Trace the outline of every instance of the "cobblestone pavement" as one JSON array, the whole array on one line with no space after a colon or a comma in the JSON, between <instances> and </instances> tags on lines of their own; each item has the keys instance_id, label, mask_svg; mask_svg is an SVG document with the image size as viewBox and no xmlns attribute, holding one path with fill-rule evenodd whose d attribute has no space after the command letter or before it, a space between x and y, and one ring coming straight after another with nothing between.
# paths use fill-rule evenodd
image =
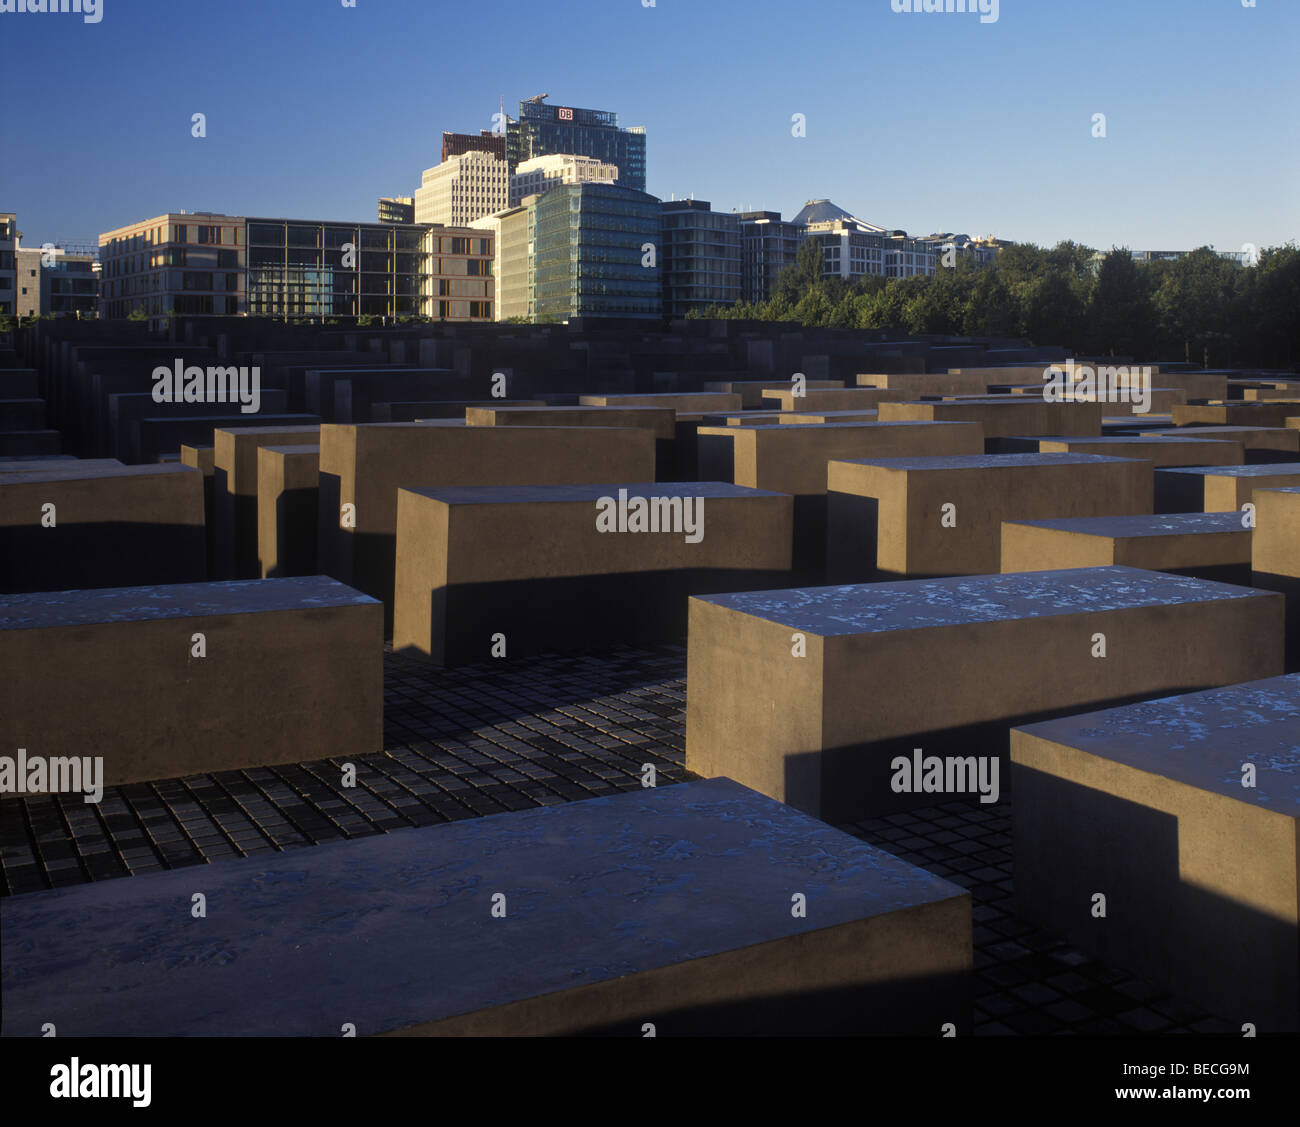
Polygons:
<instances>
[{"instance_id":1,"label":"cobblestone pavement","mask_svg":"<svg viewBox=\"0 0 1300 1127\"><path fill-rule=\"evenodd\" d=\"M447 671L390 652L385 655L385 753L107 788L98 806L69 795L6 800L0 806L0 894L7 895L263 853L640 788L643 764L654 764L659 786L692 778L684 768L685 648L617 648L598 655L541 657ZM976 974L976 1034L1235 1033L1233 1027L1020 921L1011 910L1010 801L989 808L958 801L841 828L972 891ZM343 763L356 764L356 787L341 786Z\"/></svg>"}]
</instances>

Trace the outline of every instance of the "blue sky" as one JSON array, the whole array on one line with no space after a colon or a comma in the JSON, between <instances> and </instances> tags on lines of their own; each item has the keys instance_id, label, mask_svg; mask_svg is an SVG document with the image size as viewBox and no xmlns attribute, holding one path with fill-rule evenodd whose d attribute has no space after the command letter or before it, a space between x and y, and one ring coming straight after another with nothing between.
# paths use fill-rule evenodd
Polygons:
<instances>
[{"instance_id":1,"label":"blue sky","mask_svg":"<svg viewBox=\"0 0 1300 1127\"><path fill-rule=\"evenodd\" d=\"M103 0L103 19L90 26L75 14L0 13L0 210L17 211L26 243L93 238L101 231L177 209L373 221L377 196L412 194L422 169L437 162L441 131L488 129L501 97L514 115L520 99L548 91L554 104L616 110L623 125L648 129L648 190L664 198L694 194L720 209L767 208L789 216L811 198L827 197L866 220L922 234L945 229L1050 244L1067 237L1102 248L1181 249L1207 243L1226 250L1300 240L1300 1L1130 0L1001 0L995 24L967 14L895 14L889 0L655 0L570 0L484 3L432 0L278 0ZM207 114L207 139L189 135L193 112ZM1106 113L1106 139L1091 136L1094 113ZM795 112L806 115L807 137L790 135Z\"/></svg>"}]
</instances>

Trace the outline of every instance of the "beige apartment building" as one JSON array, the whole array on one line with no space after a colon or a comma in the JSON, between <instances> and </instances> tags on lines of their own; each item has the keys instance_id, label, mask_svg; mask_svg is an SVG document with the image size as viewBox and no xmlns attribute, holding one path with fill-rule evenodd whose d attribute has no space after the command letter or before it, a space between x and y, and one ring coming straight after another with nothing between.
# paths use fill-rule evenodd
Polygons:
<instances>
[{"instance_id":1,"label":"beige apartment building","mask_svg":"<svg viewBox=\"0 0 1300 1127\"><path fill-rule=\"evenodd\" d=\"M0 315L14 315L17 311L17 253L20 238L15 213L0 213Z\"/></svg>"},{"instance_id":2,"label":"beige apartment building","mask_svg":"<svg viewBox=\"0 0 1300 1127\"><path fill-rule=\"evenodd\" d=\"M617 166L592 157L572 154L554 154L532 158L520 163L510 181L510 207L517 207L526 196L542 194L559 185L591 182L614 184L619 180L619 170Z\"/></svg>"},{"instance_id":3,"label":"beige apartment building","mask_svg":"<svg viewBox=\"0 0 1300 1127\"><path fill-rule=\"evenodd\" d=\"M472 150L452 157L440 164L423 172L421 186L414 192L415 223L451 226L465 226L477 220L503 210L509 205L509 167L505 160L490 152Z\"/></svg>"},{"instance_id":4,"label":"beige apartment building","mask_svg":"<svg viewBox=\"0 0 1300 1127\"><path fill-rule=\"evenodd\" d=\"M115 320L141 314L155 324L172 315L253 316L317 320L416 317L461 321L491 321L496 313L493 275L494 239L490 232L438 226L385 223L349 223L182 212L170 213L104 233L99 238L103 268L101 315Z\"/></svg>"}]
</instances>

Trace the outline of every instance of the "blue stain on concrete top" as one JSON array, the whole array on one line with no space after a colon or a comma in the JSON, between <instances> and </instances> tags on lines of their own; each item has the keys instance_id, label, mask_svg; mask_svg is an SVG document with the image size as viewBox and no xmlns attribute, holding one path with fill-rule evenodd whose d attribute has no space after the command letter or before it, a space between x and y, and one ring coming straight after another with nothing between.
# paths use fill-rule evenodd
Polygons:
<instances>
[{"instance_id":1,"label":"blue stain on concrete top","mask_svg":"<svg viewBox=\"0 0 1300 1127\"><path fill-rule=\"evenodd\" d=\"M60 1035L337 1035L343 1022L354 1022L360 1035L393 1030L968 895L967 891L727 779L716 778L276 854L10 897L0 901L4 1035L38 1036L43 1022L54 1022ZM207 897L208 918L192 919L189 898L197 890ZM506 894L506 918L491 918L492 895ZM791 916L792 894L806 895L807 918Z\"/></svg>"},{"instance_id":2,"label":"blue stain on concrete top","mask_svg":"<svg viewBox=\"0 0 1300 1127\"><path fill-rule=\"evenodd\" d=\"M1279 596L1266 592L1201 579L1120 566L1049 571L737 593L694 597L695 601L713 604L822 637L944 627L1004 620L1102 612L1155 606Z\"/></svg>"},{"instance_id":3,"label":"blue stain on concrete top","mask_svg":"<svg viewBox=\"0 0 1300 1127\"><path fill-rule=\"evenodd\" d=\"M404 487L398 490L454 505L473 505L523 503L535 504L585 502L594 505L598 499L609 497L617 501L620 490L625 490L629 501L636 497L649 498L663 497L670 498L739 499L761 497L784 497L789 495L719 482L666 483L637 483L471 486L415 488Z\"/></svg>"},{"instance_id":4,"label":"blue stain on concrete top","mask_svg":"<svg viewBox=\"0 0 1300 1127\"><path fill-rule=\"evenodd\" d=\"M1066 717L1017 729L1043 739L1255 806L1263 806L1292 819L1300 816L1300 673ZM1255 764L1256 787L1243 787L1242 765Z\"/></svg>"},{"instance_id":5,"label":"blue stain on concrete top","mask_svg":"<svg viewBox=\"0 0 1300 1127\"><path fill-rule=\"evenodd\" d=\"M0 479L0 488L36 483L85 479L148 477L200 472L196 468L176 463L141 465L103 465L101 460L86 460L91 464L82 466L75 462L52 463L48 470L34 469L19 473L5 473Z\"/></svg>"},{"instance_id":6,"label":"blue stain on concrete top","mask_svg":"<svg viewBox=\"0 0 1300 1127\"><path fill-rule=\"evenodd\" d=\"M1232 466L1212 466L1159 469L1157 473L1171 473L1206 476L1245 477L1275 476L1288 477L1300 476L1300 462L1294 463L1269 463Z\"/></svg>"},{"instance_id":7,"label":"blue stain on concrete top","mask_svg":"<svg viewBox=\"0 0 1300 1127\"><path fill-rule=\"evenodd\" d=\"M39 629L209 616L332 608L378 602L371 598L327 576L317 576L30 593L6 595L0 605L0 630Z\"/></svg>"},{"instance_id":8,"label":"blue stain on concrete top","mask_svg":"<svg viewBox=\"0 0 1300 1127\"><path fill-rule=\"evenodd\" d=\"M647 417L661 417L667 411L672 411L671 407L605 405L564 405L550 406L545 404L493 406L489 403L479 403L474 405L475 409L490 410L507 414L550 413L591 413L616 412L645 413ZM669 395L676 397L675 393L650 393ZM698 393L711 395L716 393Z\"/></svg>"},{"instance_id":9,"label":"blue stain on concrete top","mask_svg":"<svg viewBox=\"0 0 1300 1127\"><path fill-rule=\"evenodd\" d=\"M1156 536L1236 533L1248 537L1251 532L1242 525L1242 516L1238 511L1224 512L1109 516L1009 521L1005 523L1115 538L1136 538Z\"/></svg>"},{"instance_id":10,"label":"blue stain on concrete top","mask_svg":"<svg viewBox=\"0 0 1300 1127\"><path fill-rule=\"evenodd\" d=\"M832 464L842 464L872 466L901 471L921 470L930 471L961 471L975 469L1023 469L1062 465L1112 464L1137 460L1087 454L1065 453L1022 453L995 455L960 455L871 459L835 459Z\"/></svg>"},{"instance_id":11,"label":"blue stain on concrete top","mask_svg":"<svg viewBox=\"0 0 1300 1127\"><path fill-rule=\"evenodd\" d=\"M789 424L762 424L741 428L744 433L761 431L793 434L806 433L812 430L824 431L842 429L869 430L879 430L883 428L907 428L943 426L951 428L957 426L973 427L981 425L975 422L954 421L950 422L938 422L931 420L893 420L889 421L871 421L810 424L794 427Z\"/></svg>"},{"instance_id":12,"label":"blue stain on concrete top","mask_svg":"<svg viewBox=\"0 0 1300 1127\"><path fill-rule=\"evenodd\" d=\"M1226 434L1240 432L1249 433L1270 433L1286 429L1283 428L1248 425L1240 425L1224 424L1222 425L1192 425L1180 426L1176 428L1178 435L1216 434ZM1169 432L1157 431L1156 436Z\"/></svg>"},{"instance_id":13,"label":"blue stain on concrete top","mask_svg":"<svg viewBox=\"0 0 1300 1127\"><path fill-rule=\"evenodd\" d=\"M261 449L284 455L293 455L302 456L320 453L320 448L319 444L292 444L290 445L277 445L261 447Z\"/></svg>"},{"instance_id":14,"label":"blue stain on concrete top","mask_svg":"<svg viewBox=\"0 0 1300 1127\"><path fill-rule=\"evenodd\" d=\"M1091 436L1029 436L1033 441L1046 442L1059 442L1075 444L1119 445L1132 444L1145 447L1157 442L1162 445L1170 443L1180 443L1201 446L1210 445L1215 440L1203 438L1194 438L1166 433L1159 438L1139 435L1111 435L1099 437Z\"/></svg>"}]
</instances>

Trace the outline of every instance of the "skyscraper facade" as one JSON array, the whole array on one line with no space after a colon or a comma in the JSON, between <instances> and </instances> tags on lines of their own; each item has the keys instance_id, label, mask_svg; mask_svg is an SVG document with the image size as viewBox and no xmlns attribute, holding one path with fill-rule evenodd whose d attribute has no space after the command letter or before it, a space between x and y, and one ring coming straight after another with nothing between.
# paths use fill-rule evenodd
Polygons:
<instances>
[{"instance_id":1,"label":"skyscraper facade","mask_svg":"<svg viewBox=\"0 0 1300 1127\"><path fill-rule=\"evenodd\" d=\"M509 203L509 175L506 163L494 154L473 149L424 171L421 184L414 196L415 223L462 226L506 208Z\"/></svg>"},{"instance_id":2,"label":"skyscraper facade","mask_svg":"<svg viewBox=\"0 0 1300 1127\"><path fill-rule=\"evenodd\" d=\"M592 183L557 186L531 203L531 256L532 302L537 320L563 320L573 317L623 317L658 318L662 316L662 285L658 251L661 245L661 204L656 197L622 186Z\"/></svg>"},{"instance_id":3,"label":"skyscraper facade","mask_svg":"<svg viewBox=\"0 0 1300 1127\"><path fill-rule=\"evenodd\" d=\"M619 169L619 185L644 192L646 183L646 134L643 128L621 129L615 112L548 105L540 97L520 103L520 120L507 123L506 138L507 159L512 171L529 159L557 154L571 154L596 158Z\"/></svg>"}]
</instances>

